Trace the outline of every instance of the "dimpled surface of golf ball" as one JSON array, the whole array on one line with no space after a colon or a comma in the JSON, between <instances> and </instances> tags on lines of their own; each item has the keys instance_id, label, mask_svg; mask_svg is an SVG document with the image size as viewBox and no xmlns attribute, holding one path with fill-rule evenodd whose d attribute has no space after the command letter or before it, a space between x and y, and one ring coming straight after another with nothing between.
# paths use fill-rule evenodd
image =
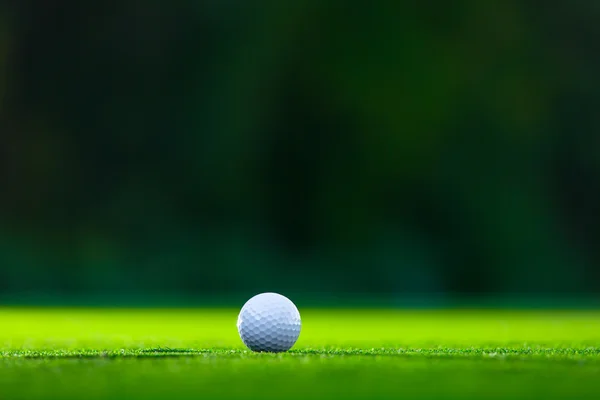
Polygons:
<instances>
[{"instance_id":1,"label":"dimpled surface of golf ball","mask_svg":"<svg viewBox=\"0 0 600 400\"><path fill-rule=\"evenodd\" d=\"M245 345L250 349L257 352L281 352L289 350L295 343L299 336L301 328L301 321L299 312L294 303L284 296L276 293L262 293L251 298L243 306L238 317L237 325L240 336Z\"/></svg>"}]
</instances>

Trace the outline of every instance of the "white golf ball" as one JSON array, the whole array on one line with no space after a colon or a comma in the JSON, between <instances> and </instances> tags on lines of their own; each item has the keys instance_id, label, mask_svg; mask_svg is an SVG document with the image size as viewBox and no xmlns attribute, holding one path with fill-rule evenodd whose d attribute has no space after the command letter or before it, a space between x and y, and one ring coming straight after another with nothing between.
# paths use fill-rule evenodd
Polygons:
<instances>
[{"instance_id":1,"label":"white golf ball","mask_svg":"<svg viewBox=\"0 0 600 400\"><path fill-rule=\"evenodd\" d=\"M268 352L281 352L289 350L295 343L300 335L301 325L300 314L294 303L284 296L276 293L262 293L251 298L243 306L238 317L237 326L241 339L248 348L257 352L263 351Z\"/></svg>"}]
</instances>

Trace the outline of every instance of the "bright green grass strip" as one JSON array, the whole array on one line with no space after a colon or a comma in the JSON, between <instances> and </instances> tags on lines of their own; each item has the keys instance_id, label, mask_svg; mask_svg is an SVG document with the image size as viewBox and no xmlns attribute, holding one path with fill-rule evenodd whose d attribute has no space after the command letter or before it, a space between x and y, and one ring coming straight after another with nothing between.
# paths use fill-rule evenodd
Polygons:
<instances>
[{"instance_id":1,"label":"bright green grass strip","mask_svg":"<svg viewBox=\"0 0 600 400\"><path fill-rule=\"evenodd\" d=\"M385 348L450 348L507 347L586 348L600 345L600 312L468 311L320 310L301 310L303 323L301 336L295 348L357 348L362 349ZM13 350L88 349L105 350L155 348L159 347L200 349L219 348L244 349L236 330L237 310L138 310L116 309L0 309L0 350L5 351Z\"/></svg>"},{"instance_id":2,"label":"bright green grass strip","mask_svg":"<svg viewBox=\"0 0 600 400\"><path fill-rule=\"evenodd\" d=\"M564 398L599 399L600 392L600 313L568 311L488 311L466 310L437 311L351 310L301 310L303 327L300 339L292 351L282 354L253 353L246 350L238 337L236 327L237 310L23 309L0 309L0 399L136 399L259 398L263 399L368 398L468 398L553 399Z\"/></svg>"},{"instance_id":3,"label":"bright green grass strip","mask_svg":"<svg viewBox=\"0 0 600 400\"><path fill-rule=\"evenodd\" d=\"M475 358L488 357L504 358L509 357L532 357L530 358L541 357L558 360L563 359L600 361L600 348L591 347L583 348L535 348L525 347L521 348L499 347L465 348L452 348L443 347L430 349L412 348L394 348L360 349L347 348L341 349L312 349L308 348L291 350L285 354L290 356L399 356L408 357L412 356L427 357L471 357ZM64 350L29 350L7 351L0 353L0 357L7 358L130 358L203 356L210 355L224 357L230 356L235 357L242 356L249 357L274 356L270 354L256 354L246 350L232 349L181 349L159 348L100 350L92 349Z\"/></svg>"}]
</instances>

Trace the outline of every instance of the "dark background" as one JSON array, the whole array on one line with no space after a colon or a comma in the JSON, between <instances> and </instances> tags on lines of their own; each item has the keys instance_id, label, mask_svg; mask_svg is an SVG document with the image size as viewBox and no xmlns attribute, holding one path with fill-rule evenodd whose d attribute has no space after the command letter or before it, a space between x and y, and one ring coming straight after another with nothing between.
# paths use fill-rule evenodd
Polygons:
<instances>
[{"instance_id":1,"label":"dark background","mask_svg":"<svg viewBox=\"0 0 600 400\"><path fill-rule=\"evenodd\" d=\"M491 299L594 299L600 288L600 1L484 1L358 2L318 1L252 2L229 0L160 2L127 0L98 2L31 0L0 1L0 299L6 302L59 302L97 298L107 301L223 301L268 290L294 294L309 301L352 299L412 300L418 303Z\"/></svg>"}]
</instances>

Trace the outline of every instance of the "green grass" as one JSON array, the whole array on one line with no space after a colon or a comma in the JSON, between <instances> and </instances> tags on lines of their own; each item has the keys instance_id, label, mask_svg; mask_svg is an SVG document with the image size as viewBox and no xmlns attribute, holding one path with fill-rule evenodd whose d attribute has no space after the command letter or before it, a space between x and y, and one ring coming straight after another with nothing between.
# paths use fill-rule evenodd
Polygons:
<instances>
[{"instance_id":1,"label":"green grass","mask_svg":"<svg viewBox=\"0 0 600 400\"><path fill-rule=\"evenodd\" d=\"M471 398L543 399L554 398L600 398L600 313L591 311L480 311L302 310L303 330L297 345L286 354L255 354L245 350L234 328L238 310L62 309L11 309L0 309L0 399L140 399L259 398L263 399L368 398Z\"/></svg>"}]
</instances>

